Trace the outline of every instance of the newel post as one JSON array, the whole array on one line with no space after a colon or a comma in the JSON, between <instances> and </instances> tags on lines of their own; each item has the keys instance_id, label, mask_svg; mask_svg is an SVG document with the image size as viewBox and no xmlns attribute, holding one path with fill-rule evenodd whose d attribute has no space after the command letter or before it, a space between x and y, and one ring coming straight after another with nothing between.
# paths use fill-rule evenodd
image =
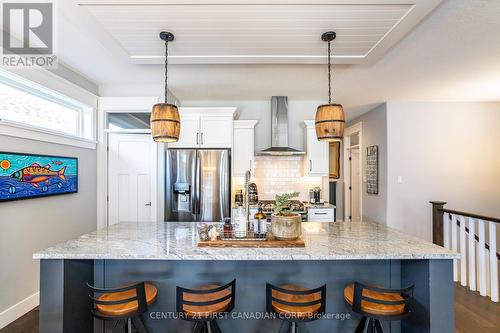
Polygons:
<instances>
[{"instance_id":1,"label":"newel post","mask_svg":"<svg viewBox=\"0 0 500 333\"><path fill-rule=\"evenodd\" d=\"M433 243L440 246L443 246L443 240L444 236L443 231L444 225L444 214L442 211L446 202L438 201L429 201L432 205L432 220L433 224L432 231Z\"/></svg>"}]
</instances>

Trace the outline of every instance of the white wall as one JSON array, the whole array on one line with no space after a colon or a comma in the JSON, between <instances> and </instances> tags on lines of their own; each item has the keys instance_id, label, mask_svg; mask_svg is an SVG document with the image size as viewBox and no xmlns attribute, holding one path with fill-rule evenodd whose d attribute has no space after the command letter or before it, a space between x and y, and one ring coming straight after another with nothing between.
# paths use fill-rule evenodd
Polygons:
<instances>
[{"instance_id":1,"label":"white wall","mask_svg":"<svg viewBox=\"0 0 500 333\"><path fill-rule=\"evenodd\" d=\"M436 103L391 102L387 104L388 189L387 198L387 219L388 225L424 239L431 240L432 229L430 200L440 200L448 202L447 207L458 210L496 217L500 216L500 110L500 103ZM403 182L398 184L397 177L403 176Z\"/></svg>"},{"instance_id":2,"label":"white wall","mask_svg":"<svg viewBox=\"0 0 500 333\"><path fill-rule=\"evenodd\" d=\"M362 172L363 178L365 181L366 171L366 148L374 145L378 145L379 164L379 195L367 194L366 187L368 185L363 180L362 189L363 220L375 221L379 223L386 224L387 186L387 133L386 104L382 104L374 109L351 121L347 126L353 125L362 121L362 142L360 151L362 155Z\"/></svg>"},{"instance_id":3,"label":"white wall","mask_svg":"<svg viewBox=\"0 0 500 333\"><path fill-rule=\"evenodd\" d=\"M30 140L22 138L0 135L0 151L79 157L79 193L6 202L0 202L0 328L38 305L39 275L39 261L31 259L34 252L78 236L96 229L97 212L96 207L96 150ZM59 77L52 73L38 69L15 71L15 73L44 86L93 107L97 107L97 98L94 94L67 80Z\"/></svg>"},{"instance_id":4,"label":"white wall","mask_svg":"<svg viewBox=\"0 0 500 333\"><path fill-rule=\"evenodd\" d=\"M73 156L79 158L79 192L75 194L68 194L49 197L20 200L0 203L0 282L0 313L39 291L39 261L31 259L34 252L78 236L96 229L96 152L92 149L78 148L0 135L0 151L17 152L63 156ZM4 318L0 314L0 324ZM5 318L10 315L5 313Z\"/></svg>"}]
</instances>

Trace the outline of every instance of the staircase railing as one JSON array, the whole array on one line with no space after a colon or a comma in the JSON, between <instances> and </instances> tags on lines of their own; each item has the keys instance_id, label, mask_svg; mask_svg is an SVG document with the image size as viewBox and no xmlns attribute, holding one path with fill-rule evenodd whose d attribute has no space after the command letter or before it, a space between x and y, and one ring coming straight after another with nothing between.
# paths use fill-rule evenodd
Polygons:
<instances>
[{"instance_id":1,"label":"staircase railing","mask_svg":"<svg viewBox=\"0 0 500 333\"><path fill-rule=\"evenodd\" d=\"M498 262L500 255L497 251L496 228L500 222L500 218L489 217L445 208L446 202L436 201L431 201L432 207L433 231L433 243L460 253L460 259L454 259L454 281L459 281L461 285L473 291L479 291L481 296L489 296L493 302L499 302L499 289Z\"/></svg>"}]
</instances>

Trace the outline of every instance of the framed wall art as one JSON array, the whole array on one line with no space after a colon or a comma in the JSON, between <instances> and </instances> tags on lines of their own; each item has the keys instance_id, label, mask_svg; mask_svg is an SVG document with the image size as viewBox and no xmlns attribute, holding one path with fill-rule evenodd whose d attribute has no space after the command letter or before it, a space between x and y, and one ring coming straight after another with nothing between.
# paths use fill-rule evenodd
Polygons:
<instances>
[{"instance_id":1,"label":"framed wall art","mask_svg":"<svg viewBox=\"0 0 500 333\"><path fill-rule=\"evenodd\" d=\"M367 193L370 194L375 194L375 195L379 194L378 181L378 145L367 147L367 166L366 170L367 174Z\"/></svg>"},{"instance_id":2,"label":"framed wall art","mask_svg":"<svg viewBox=\"0 0 500 333\"><path fill-rule=\"evenodd\" d=\"M0 201L17 200L78 192L78 159L73 157L67 157L6 152L0 152Z\"/></svg>"}]
</instances>

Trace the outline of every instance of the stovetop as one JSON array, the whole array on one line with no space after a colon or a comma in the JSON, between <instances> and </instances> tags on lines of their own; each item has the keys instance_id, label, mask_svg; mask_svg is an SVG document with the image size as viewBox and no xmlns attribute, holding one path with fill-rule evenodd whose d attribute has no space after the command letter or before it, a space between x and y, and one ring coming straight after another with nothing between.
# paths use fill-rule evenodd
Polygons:
<instances>
[{"instance_id":1,"label":"stovetop","mask_svg":"<svg viewBox=\"0 0 500 333\"><path fill-rule=\"evenodd\" d=\"M306 211L305 205L300 201L298 200L290 200L288 205L284 206L289 209L293 212L297 212L302 213ZM263 212L267 213L271 213L274 211L275 205L276 204L275 200L259 200L258 204L262 207Z\"/></svg>"}]
</instances>

